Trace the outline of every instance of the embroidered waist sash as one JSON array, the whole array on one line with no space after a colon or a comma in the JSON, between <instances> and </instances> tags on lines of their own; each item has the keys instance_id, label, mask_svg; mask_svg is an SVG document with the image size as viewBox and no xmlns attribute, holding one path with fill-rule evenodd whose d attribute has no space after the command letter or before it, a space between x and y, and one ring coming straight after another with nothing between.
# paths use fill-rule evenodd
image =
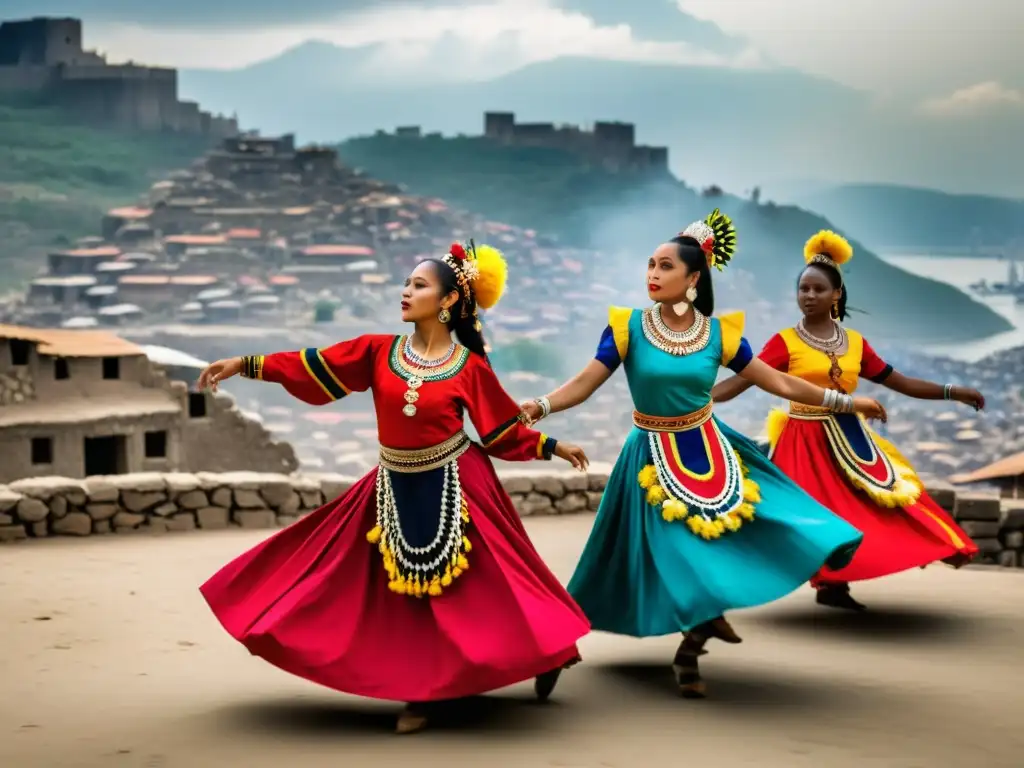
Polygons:
<instances>
[{"instance_id":1,"label":"embroidered waist sash","mask_svg":"<svg viewBox=\"0 0 1024 768\"><path fill-rule=\"evenodd\" d=\"M752 520L760 497L758 485L747 477L747 470L712 416L712 402L697 411L678 417L649 417L634 410L634 425L646 432L652 462L639 472L638 483L646 491L646 503L659 508L663 519L668 522L684 520L692 532L708 540L717 538L727 531L738 531L744 520Z\"/></svg>"},{"instance_id":2,"label":"embroidered waist sash","mask_svg":"<svg viewBox=\"0 0 1024 768\"><path fill-rule=\"evenodd\" d=\"M865 492L876 502L886 507L901 507L915 503L921 494L920 484L910 467L894 461L881 446L862 418L858 414L835 413L825 408L794 403L790 403L789 416L797 420L821 422L834 460L851 485Z\"/></svg>"},{"instance_id":3,"label":"embroidered waist sash","mask_svg":"<svg viewBox=\"0 0 1024 768\"><path fill-rule=\"evenodd\" d=\"M472 444L469 437L461 430L443 443L423 449L406 450L381 447L376 482L377 525L367 534L368 541L378 546L389 581L389 588L396 593L417 597L438 596L469 568L467 554L472 547L465 533L470 523L467 503L460 484L458 460Z\"/></svg>"},{"instance_id":4,"label":"embroidered waist sash","mask_svg":"<svg viewBox=\"0 0 1024 768\"><path fill-rule=\"evenodd\" d=\"M709 420L712 416L713 402L708 402L704 407L692 413L676 417L662 417L645 415L636 410L633 411L633 421L635 426L646 431L661 432L677 432L689 430L700 426Z\"/></svg>"},{"instance_id":5,"label":"embroidered waist sash","mask_svg":"<svg viewBox=\"0 0 1024 768\"><path fill-rule=\"evenodd\" d=\"M379 446L379 465L393 472L412 473L426 472L443 466L460 457L471 445L470 437L461 429L460 431L441 444L421 449L396 449Z\"/></svg>"}]
</instances>

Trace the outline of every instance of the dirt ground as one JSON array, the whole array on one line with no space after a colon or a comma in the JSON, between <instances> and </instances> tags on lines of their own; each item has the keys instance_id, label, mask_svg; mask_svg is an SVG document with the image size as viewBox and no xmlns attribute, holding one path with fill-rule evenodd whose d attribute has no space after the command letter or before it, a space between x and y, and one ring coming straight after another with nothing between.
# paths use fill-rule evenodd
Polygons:
<instances>
[{"instance_id":1,"label":"dirt ground","mask_svg":"<svg viewBox=\"0 0 1024 768\"><path fill-rule=\"evenodd\" d=\"M528 683L449 708L432 731L401 738L390 733L399 705L347 697L296 679L251 656L219 628L196 588L225 561L257 542L266 532L231 531L102 539L37 541L0 548L0 762L2 768L296 768L343 767L490 768L692 766L782 768L1015 768L1024 765L1024 652L1024 572L933 567L858 586L855 592L873 611L858 616L816 608L809 588L768 607L734 614L733 624L746 640L739 646L714 645L703 663L711 697L705 701L684 701L675 694L668 669L677 638L637 640L594 634L582 641L585 663L565 674L550 704L536 705ZM542 554L561 578L568 580L592 521L590 515L529 521L528 528Z\"/></svg>"}]
</instances>

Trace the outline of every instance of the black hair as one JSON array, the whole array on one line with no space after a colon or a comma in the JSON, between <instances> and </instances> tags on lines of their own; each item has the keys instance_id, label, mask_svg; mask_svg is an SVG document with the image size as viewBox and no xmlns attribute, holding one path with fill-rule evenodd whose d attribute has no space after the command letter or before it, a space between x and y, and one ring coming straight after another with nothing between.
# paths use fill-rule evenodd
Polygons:
<instances>
[{"instance_id":1,"label":"black hair","mask_svg":"<svg viewBox=\"0 0 1024 768\"><path fill-rule=\"evenodd\" d=\"M814 268L822 272L826 277L833 290L840 290L840 295L832 314L840 321L844 321L847 315L847 291L845 282L837 267L825 263L817 262L813 262L805 266L798 276L798 284L804 273L809 269Z\"/></svg>"},{"instance_id":2,"label":"black hair","mask_svg":"<svg viewBox=\"0 0 1024 768\"><path fill-rule=\"evenodd\" d=\"M469 296L463 296L455 270L441 259L425 259L432 265L441 283L441 296L446 295L453 291L457 292L459 297L455 304L449 308L450 317L447 326L455 335L458 342L474 353L487 360L484 338L481 331L477 329L476 302L471 292Z\"/></svg>"},{"instance_id":3,"label":"black hair","mask_svg":"<svg viewBox=\"0 0 1024 768\"><path fill-rule=\"evenodd\" d=\"M687 236L678 236L668 241L676 246L680 261L686 266L689 272L699 272L699 279L696 286L697 296L692 303L693 307L707 317L712 316L714 311L714 292L711 273L707 261L707 256L695 239Z\"/></svg>"}]
</instances>

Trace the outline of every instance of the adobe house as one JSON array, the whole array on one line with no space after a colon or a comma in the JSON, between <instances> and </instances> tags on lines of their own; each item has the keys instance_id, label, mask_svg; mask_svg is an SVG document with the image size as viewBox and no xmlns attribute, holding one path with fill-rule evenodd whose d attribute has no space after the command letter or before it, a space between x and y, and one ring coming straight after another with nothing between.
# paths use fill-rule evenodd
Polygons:
<instances>
[{"instance_id":1,"label":"adobe house","mask_svg":"<svg viewBox=\"0 0 1024 768\"><path fill-rule=\"evenodd\" d=\"M1019 452L1002 458L988 465L970 472L953 475L948 480L955 485L967 485L983 483L996 486L1002 498L1018 499L1024 497L1024 452Z\"/></svg>"},{"instance_id":2,"label":"adobe house","mask_svg":"<svg viewBox=\"0 0 1024 768\"><path fill-rule=\"evenodd\" d=\"M229 396L190 391L186 383L169 381L163 370L150 362L142 348L110 333L90 330L44 329L0 325L0 472L0 483L33 476L80 477L150 471L236 471L293 472L298 466L292 446L276 441L260 424L241 415Z\"/></svg>"}]
</instances>

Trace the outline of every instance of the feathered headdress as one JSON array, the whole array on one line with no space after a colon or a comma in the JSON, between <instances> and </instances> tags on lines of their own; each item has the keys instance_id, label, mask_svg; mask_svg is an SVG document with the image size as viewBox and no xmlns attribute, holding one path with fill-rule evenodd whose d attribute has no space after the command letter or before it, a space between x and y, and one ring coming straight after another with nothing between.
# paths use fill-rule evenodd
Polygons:
<instances>
[{"instance_id":1,"label":"feathered headdress","mask_svg":"<svg viewBox=\"0 0 1024 768\"><path fill-rule=\"evenodd\" d=\"M714 267L721 271L730 261L735 253L736 243L736 229L729 217L717 208L702 221L694 222L678 235L682 237L688 237L696 240L706 255L708 267Z\"/></svg>"},{"instance_id":2,"label":"feathered headdress","mask_svg":"<svg viewBox=\"0 0 1024 768\"><path fill-rule=\"evenodd\" d=\"M442 260L456 273L460 291L463 295L463 317L467 316L468 299L472 296L478 308L489 309L496 305L503 294L507 279L507 264L501 252L492 246L484 245L476 245L474 241L470 240L468 253L464 246L454 242Z\"/></svg>"},{"instance_id":3,"label":"feathered headdress","mask_svg":"<svg viewBox=\"0 0 1024 768\"><path fill-rule=\"evenodd\" d=\"M847 240L838 234L829 230L821 230L807 241L804 248L804 256L806 264L810 265L816 263L830 266L841 272L841 267L853 258L853 249Z\"/></svg>"}]
</instances>

